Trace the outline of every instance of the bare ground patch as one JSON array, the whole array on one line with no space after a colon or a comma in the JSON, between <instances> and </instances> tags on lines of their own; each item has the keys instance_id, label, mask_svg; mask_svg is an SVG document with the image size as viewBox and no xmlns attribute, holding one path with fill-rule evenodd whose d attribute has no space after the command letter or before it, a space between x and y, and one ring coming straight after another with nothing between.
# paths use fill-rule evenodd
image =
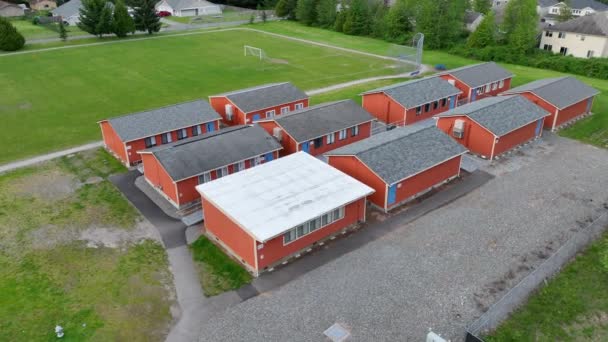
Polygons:
<instances>
[{"instance_id":1,"label":"bare ground patch","mask_svg":"<svg viewBox=\"0 0 608 342\"><path fill-rule=\"evenodd\" d=\"M46 170L21 179L16 180L12 187L15 194L23 196L30 196L45 200L59 200L67 198L75 192L81 185L79 181L72 175L56 170Z\"/></svg>"}]
</instances>

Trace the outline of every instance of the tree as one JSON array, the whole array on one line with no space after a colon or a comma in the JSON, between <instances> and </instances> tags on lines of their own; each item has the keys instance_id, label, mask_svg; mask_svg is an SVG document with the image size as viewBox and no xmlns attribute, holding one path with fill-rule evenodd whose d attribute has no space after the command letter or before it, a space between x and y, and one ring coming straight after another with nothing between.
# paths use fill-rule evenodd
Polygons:
<instances>
[{"instance_id":1,"label":"tree","mask_svg":"<svg viewBox=\"0 0 608 342\"><path fill-rule=\"evenodd\" d=\"M370 4L370 21L371 19L370 28L370 36L378 38L386 38L387 26L386 17L388 12L388 8L383 1L375 1Z\"/></svg>"},{"instance_id":2,"label":"tree","mask_svg":"<svg viewBox=\"0 0 608 342\"><path fill-rule=\"evenodd\" d=\"M111 33L111 9L105 0L83 0L81 8L79 9L80 21L77 26L84 31L97 36L101 38L104 33ZM108 20L110 24L108 26Z\"/></svg>"},{"instance_id":3,"label":"tree","mask_svg":"<svg viewBox=\"0 0 608 342\"><path fill-rule=\"evenodd\" d=\"M25 39L9 21L3 17L0 17L0 50L5 51L15 51L21 49L25 43Z\"/></svg>"},{"instance_id":4,"label":"tree","mask_svg":"<svg viewBox=\"0 0 608 342\"><path fill-rule=\"evenodd\" d=\"M341 0L340 4L339 5L339 10L337 9L336 19L334 23L334 30L338 32L343 32L344 24L346 20L347 13L345 1Z\"/></svg>"},{"instance_id":5,"label":"tree","mask_svg":"<svg viewBox=\"0 0 608 342\"><path fill-rule=\"evenodd\" d=\"M464 29L464 17L467 6L468 0L419 0L415 14L416 24L416 30L425 34L425 46L431 48L437 49L447 47L453 44L461 35Z\"/></svg>"},{"instance_id":6,"label":"tree","mask_svg":"<svg viewBox=\"0 0 608 342\"><path fill-rule=\"evenodd\" d=\"M389 10L385 18L386 24L386 39L399 43L404 43L408 40L408 36L411 32L413 27L411 22L412 10L406 0L397 0L393 6Z\"/></svg>"},{"instance_id":7,"label":"tree","mask_svg":"<svg viewBox=\"0 0 608 342\"><path fill-rule=\"evenodd\" d=\"M366 0L352 0L348 9L347 12L343 28L344 33L352 35L368 35L370 32L370 27L371 21L369 8Z\"/></svg>"},{"instance_id":8,"label":"tree","mask_svg":"<svg viewBox=\"0 0 608 342\"><path fill-rule=\"evenodd\" d=\"M297 4L296 13L296 19L303 24L308 25L306 26L311 26L317 23L317 8L318 0L298 0Z\"/></svg>"},{"instance_id":9,"label":"tree","mask_svg":"<svg viewBox=\"0 0 608 342\"><path fill-rule=\"evenodd\" d=\"M512 0L506 5L502 29L506 39L506 43L511 47L511 51L521 55L525 54L533 49L537 43L538 25L538 15L536 11L537 4L536 0Z\"/></svg>"},{"instance_id":10,"label":"tree","mask_svg":"<svg viewBox=\"0 0 608 342\"><path fill-rule=\"evenodd\" d=\"M65 42L66 41L68 36L66 31L65 26L63 23L63 21L60 21L59 24L59 36L61 40Z\"/></svg>"},{"instance_id":11,"label":"tree","mask_svg":"<svg viewBox=\"0 0 608 342\"><path fill-rule=\"evenodd\" d=\"M491 0L473 0L473 10L480 13L485 14L489 13L491 9L492 3L491 5Z\"/></svg>"},{"instance_id":12,"label":"tree","mask_svg":"<svg viewBox=\"0 0 608 342\"><path fill-rule=\"evenodd\" d=\"M296 18L296 14L297 0L279 0L275 8L275 12L278 17L281 17L286 18L290 20L295 20Z\"/></svg>"},{"instance_id":13,"label":"tree","mask_svg":"<svg viewBox=\"0 0 608 342\"><path fill-rule=\"evenodd\" d=\"M557 18L556 18L558 22L564 22L572 19L573 18L572 9L570 2L570 0L565 0L564 2L563 0L563 5L559 10L559 12Z\"/></svg>"},{"instance_id":14,"label":"tree","mask_svg":"<svg viewBox=\"0 0 608 342\"><path fill-rule=\"evenodd\" d=\"M495 15L491 10L485 17L477 28L469 37L467 42L467 46L474 48L482 48L487 46L491 46L496 44L496 30Z\"/></svg>"},{"instance_id":15,"label":"tree","mask_svg":"<svg viewBox=\"0 0 608 342\"><path fill-rule=\"evenodd\" d=\"M125 37L129 33L133 33L135 30L135 25L133 20L129 14L126 6L123 0L117 0L114 10L113 19L113 33L118 37Z\"/></svg>"},{"instance_id":16,"label":"tree","mask_svg":"<svg viewBox=\"0 0 608 342\"><path fill-rule=\"evenodd\" d=\"M161 27L160 18L157 16L155 6L156 1L152 0L138 0L136 5L134 9L134 18L135 28L138 30L147 32L149 34L159 31Z\"/></svg>"},{"instance_id":17,"label":"tree","mask_svg":"<svg viewBox=\"0 0 608 342\"><path fill-rule=\"evenodd\" d=\"M336 21L337 13L337 9L336 11L337 4L336 0L319 0L317 7L317 24L322 27L327 28L332 27Z\"/></svg>"}]
</instances>

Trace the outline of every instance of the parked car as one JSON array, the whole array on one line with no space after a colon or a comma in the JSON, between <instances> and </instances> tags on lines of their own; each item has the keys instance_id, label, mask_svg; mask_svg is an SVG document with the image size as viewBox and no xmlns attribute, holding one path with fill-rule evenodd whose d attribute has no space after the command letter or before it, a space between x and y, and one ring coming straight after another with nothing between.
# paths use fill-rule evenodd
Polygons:
<instances>
[{"instance_id":1,"label":"parked car","mask_svg":"<svg viewBox=\"0 0 608 342\"><path fill-rule=\"evenodd\" d=\"M166 17L171 16L171 13L168 11L160 11L156 14L160 17Z\"/></svg>"}]
</instances>

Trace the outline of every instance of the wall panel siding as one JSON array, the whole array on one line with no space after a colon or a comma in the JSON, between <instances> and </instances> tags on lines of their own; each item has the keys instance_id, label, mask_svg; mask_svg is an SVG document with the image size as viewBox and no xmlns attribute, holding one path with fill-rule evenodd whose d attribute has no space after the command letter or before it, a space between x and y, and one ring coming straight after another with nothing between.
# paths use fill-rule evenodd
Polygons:
<instances>
[{"instance_id":1,"label":"wall panel siding","mask_svg":"<svg viewBox=\"0 0 608 342\"><path fill-rule=\"evenodd\" d=\"M404 121L405 108L395 101L383 93L376 93L374 94L369 94L363 95L363 108L379 120L385 123L400 123Z\"/></svg>"},{"instance_id":2,"label":"wall panel siding","mask_svg":"<svg viewBox=\"0 0 608 342\"><path fill-rule=\"evenodd\" d=\"M358 159L353 156L328 156L328 164L345 173L374 189L376 192L368 196L368 200L379 207L384 208L386 196L386 183Z\"/></svg>"},{"instance_id":3,"label":"wall panel siding","mask_svg":"<svg viewBox=\"0 0 608 342\"><path fill-rule=\"evenodd\" d=\"M281 112L280 111L282 107L290 107L290 112L295 110L295 104L299 103L303 103L305 108L309 106L309 100L307 99L288 103L261 109L246 113L242 111L227 98L222 96L218 97L210 97L210 104L214 109L217 112L222 116L222 121L227 125L236 125L249 124L253 123L253 116L256 114L260 114L261 119L266 119L266 112L275 109L275 116L280 116ZM229 122L226 118L225 104L233 104L233 120Z\"/></svg>"},{"instance_id":4,"label":"wall panel siding","mask_svg":"<svg viewBox=\"0 0 608 342\"><path fill-rule=\"evenodd\" d=\"M545 118L544 124L544 128L548 129L552 129L553 122L555 117L555 115L557 108L548 102L542 99L534 94L530 92L524 92L520 94L532 102L549 112L551 115Z\"/></svg>"},{"instance_id":5,"label":"wall panel siding","mask_svg":"<svg viewBox=\"0 0 608 342\"><path fill-rule=\"evenodd\" d=\"M323 145L318 148L314 147L313 139L310 144L309 153L314 156L317 156L330 151L353 143L367 138L371 136L371 129L372 123L369 122L359 125L359 133L355 137L351 136L351 127L347 128L347 136L344 140L339 140L339 132L333 133L335 136L335 143L328 145L326 136L323 136ZM301 145L300 148L301 151Z\"/></svg>"},{"instance_id":6,"label":"wall panel siding","mask_svg":"<svg viewBox=\"0 0 608 342\"><path fill-rule=\"evenodd\" d=\"M154 156L150 154L142 154L143 159L142 159L144 170L144 176L149 183L153 186L161 191L175 203L178 203L178 197L175 190L175 186L171 178L166 171Z\"/></svg>"},{"instance_id":7,"label":"wall panel siding","mask_svg":"<svg viewBox=\"0 0 608 342\"><path fill-rule=\"evenodd\" d=\"M557 120L555 126L556 128L561 125L576 118L577 117L582 115L586 113L587 103L587 99L586 99L563 109L559 110Z\"/></svg>"},{"instance_id":8,"label":"wall panel siding","mask_svg":"<svg viewBox=\"0 0 608 342\"><path fill-rule=\"evenodd\" d=\"M489 158L491 154L494 137L492 134L465 116L456 116L452 117L446 117L438 118L436 126L456 141L469 149L472 153L485 156L485 157ZM452 134L452 130L456 119L461 119L465 121L465 129L463 138L455 138Z\"/></svg>"},{"instance_id":9,"label":"wall panel siding","mask_svg":"<svg viewBox=\"0 0 608 342\"><path fill-rule=\"evenodd\" d=\"M109 122L105 121L101 121L100 126L102 131L102 135L106 148L113 152L123 163L128 163L127 155L125 150L125 146Z\"/></svg>"},{"instance_id":10,"label":"wall panel siding","mask_svg":"<svg viewBox=\"0 0 608 342\"><path fill-rule=\"evenodd\" d=\"M513 148L526 142L534 138L537 124L537 120L527 125L505 135L500 137L494 148L494 157L508 151ZM541 131L538 135L542 134L542 129Z\"/></svg>"}]
</instances>

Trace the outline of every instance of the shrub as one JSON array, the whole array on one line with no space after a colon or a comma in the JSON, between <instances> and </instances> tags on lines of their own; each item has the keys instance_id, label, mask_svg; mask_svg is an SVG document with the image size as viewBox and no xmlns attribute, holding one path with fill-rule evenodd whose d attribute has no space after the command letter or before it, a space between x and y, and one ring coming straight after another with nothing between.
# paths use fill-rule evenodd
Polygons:
<instances>
[{"instance_id":1,"label":"shrub","mask_svg":"<svg viewBox=\"0 0 608 342\"><path fill-rule=\"evenodd\" d=\"M7 19L0 17L0 50L5 51L15 51L21 49L25 43L25 39Z\"/></svg>"}]
</instances>

